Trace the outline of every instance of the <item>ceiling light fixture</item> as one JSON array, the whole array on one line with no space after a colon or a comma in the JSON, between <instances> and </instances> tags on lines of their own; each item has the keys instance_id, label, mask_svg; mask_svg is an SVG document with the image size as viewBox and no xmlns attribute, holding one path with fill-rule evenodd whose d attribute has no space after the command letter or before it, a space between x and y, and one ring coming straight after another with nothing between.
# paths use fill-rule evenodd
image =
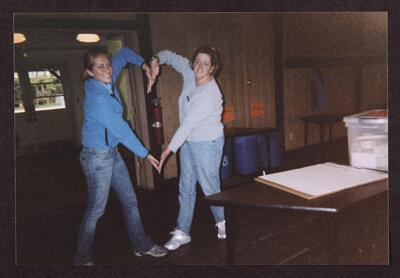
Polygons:
<instances>
[{"instance_id":1,"label":"ceiling light fixture","mask_svg":"<svg viewBox=\"0 0 400 278\"><path fill-rule=\"evenodd\" d=\"M86 43L91 43L100 41L100 37L96 34L82 33L83 34L78 34L76 38L78 41Z\"/></svg>"},{"instance_id":2,"label":"ceiling light fixture","mask_svg":"<svg viewBox=\"0 0 400 278\"><path fill-rule=\"evenodd\" d=\"M13 40L14 44L22 43L22 42L26 41L26 38L24 34L22 33L14 33L13 36Z\"/></svg>"}]
</instances>

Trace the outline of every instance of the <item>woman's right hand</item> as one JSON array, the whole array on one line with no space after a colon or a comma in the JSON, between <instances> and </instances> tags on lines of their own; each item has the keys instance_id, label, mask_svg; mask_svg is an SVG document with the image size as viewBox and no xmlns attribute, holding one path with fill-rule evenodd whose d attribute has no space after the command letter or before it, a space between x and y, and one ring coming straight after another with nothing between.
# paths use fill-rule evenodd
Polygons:
<instances>
[{"instance_id":1,"label":"woman's right hand","mask_svg":"<svg viewBox=\"0 0 400 278\"><path fill-rule=\"evenodd\" d=\"M161 172L163 165L167 160L172 151L171 150L167 148L167 149L162 152L160 160L159 169L160 167L160 172Z\"/></svg>"},{"instance_id":2,"label":"woman's right hand","mask_svg":"<svg viewBox=\"0 0 400 278\"><path fill-rule=\"evenodd\" d=\"M159 72L159 58L157 56L153 56L153 57L150 62L150 65L153 79L154 79L158 76Z\"/></svg>"}]
</instances>

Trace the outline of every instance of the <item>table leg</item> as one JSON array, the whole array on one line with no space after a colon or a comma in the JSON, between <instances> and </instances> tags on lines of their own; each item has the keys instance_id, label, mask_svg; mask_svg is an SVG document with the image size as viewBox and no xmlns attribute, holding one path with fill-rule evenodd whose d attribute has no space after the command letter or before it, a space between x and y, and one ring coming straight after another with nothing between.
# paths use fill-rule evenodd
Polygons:
<instances>
[{"instance_id":1,"label":"table leg","mask_svg":"<svg viewBox=\"0 0 400 278\"><path fill-rule=\"evenodd\" d=\"M325 216L326 226L328 230L327 229L326 237L325 252L328 265L329 264L338 264L340 260L339 259L340 249L341 245L340 245L338 225L339 225L339 216L335 214L331 214L333 215L329 215Z\"/></svg>"},{"instance_id":2,"label":"table leg","mask_svg":"<svg viewBox=\"0 0 400 278\"><path fill-rule=\"evenodd\" d=\"M329 123L329 140L328 144L329 148L328 158L330 158L331 154L332 146L332 130L333 124L331 123Z\"/></svg>"},{"instance_id":3,"label":"table leg","mask_svg":"<svg viewBox=\"0 0 400 278\"><path fill-rule=\"evenodd\" d=\"M321 162L325 161L324 160L324 136L325 138L324 133L324 128L323 124L319 124L320 132L320 140L321 156Z\"/></svg>"},{"instance_id":4,"label":"table leg","mask_svg":"<svg viewBox=\"0 0 400 278\"><path fill-rule=\"evenodd\" d=\"M267 169L267 173L270 173L272 168L272 149L270 137L271 136L270 133L267 133L265 137L266 141L267 150L267 163L268 165L266 171Z\"/></svg>"},{"instance_id":5,"label":"table leg","mask_svg":"<svg viewBox=\"0 0 400 278\"><path fill-rule=\"evenodd\" d=\"M235 264L235 255L236 233L235 214L235 208L226 205L225 210L226 232L227 235L226 240L227 262L228 264L233 265Z\"/></svg>"},{"instance_id":6,"label":"table leg","mask_svg":"<svg viewBox=\"0 0 400 278\"><path fill-rule=\"evenodd\" d=\"M304 143L306 148L308 145L308 139L309 125L307 121L304 121Z\"/></svg>"}]
</instances>

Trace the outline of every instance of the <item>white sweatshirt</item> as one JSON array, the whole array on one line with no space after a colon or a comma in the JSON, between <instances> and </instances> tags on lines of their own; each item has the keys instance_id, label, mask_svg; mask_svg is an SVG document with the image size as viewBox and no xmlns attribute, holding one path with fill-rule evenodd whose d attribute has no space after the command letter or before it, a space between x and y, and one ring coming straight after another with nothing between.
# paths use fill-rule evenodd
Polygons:
<instances>
[{"instance_id":1,"label":"white sweatshirt","mask_svg":"<svg viewBox=\"0 0 400 278\"><path fill-rule=\"evenodd\" d=\"M181 94L178 101L179 107L179 115L180 125L172 138L168 148L175 153L185 141L211 141L223 136L223 125L221 121L221 117L223 109L223 105L222 95L218 86L214 78L210 81L200 86L196 86L195 79L195 75L189 60L169 50L163 50L157 54L161 64L167 64L171 66L178 72L182 74L183 80L183 86Z\"/></svg>"}]
</instances>

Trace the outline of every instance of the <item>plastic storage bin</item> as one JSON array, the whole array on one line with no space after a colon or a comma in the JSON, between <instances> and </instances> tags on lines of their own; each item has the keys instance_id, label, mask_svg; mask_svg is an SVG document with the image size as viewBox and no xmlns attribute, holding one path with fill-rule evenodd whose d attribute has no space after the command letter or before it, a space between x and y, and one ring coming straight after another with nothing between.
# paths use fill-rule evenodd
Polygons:
<instances>
[{"instance_id":1,"label":"plastic storage bin","mask_svg":"<svg viewBox=\"0 0 400 278\"><path fill-rule=\"evenodd\" d=\"M352 167L365 168L384 171L388 171L388 129L387 110L372 110L361 113L344 117L343 122L344 120L348 133L348 142L350 163Z\"/></svg>"}]
</instances>

